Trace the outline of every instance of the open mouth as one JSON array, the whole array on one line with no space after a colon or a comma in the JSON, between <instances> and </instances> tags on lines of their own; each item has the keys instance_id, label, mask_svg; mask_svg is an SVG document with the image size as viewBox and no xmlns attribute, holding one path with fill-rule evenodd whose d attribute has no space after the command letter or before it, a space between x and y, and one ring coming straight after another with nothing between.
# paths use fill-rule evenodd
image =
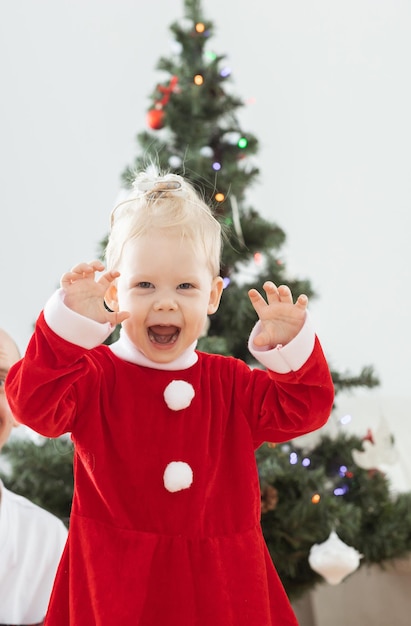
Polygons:
<instances>
[{"instance_id":1,"label":"open mouth","mask_svg":"<svg viewBox=\"0 0 411 626\"><path fill-rule=\"evenodd\" d=\"M168 325L156 325L148 328L148 337L152 343L164 345L171 344L175 343L179 335L180 331L179 327Z\"/></svg>"}]
</instances>

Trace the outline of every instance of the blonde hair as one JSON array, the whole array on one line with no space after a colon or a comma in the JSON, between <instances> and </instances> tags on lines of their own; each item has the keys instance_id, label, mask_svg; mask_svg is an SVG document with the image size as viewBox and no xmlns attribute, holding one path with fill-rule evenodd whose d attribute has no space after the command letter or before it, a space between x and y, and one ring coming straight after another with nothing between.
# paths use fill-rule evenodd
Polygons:
<instances>
[{"instance_id":1,"label":"blonde hair","mask_svg":"<svg viewBox=\"0 0 411 626\"><path fill-rule=\"evenodd\" d=\"M151 176L143 171L136 176L131 193L113 209L111 216L111 228L105 253L107 269L112 270L118 269L125 243L129 240L143 236L153 229L160 229L171 234L178 234L185 241L191 244L195 250L202 249L213 277L219 275L222 238L221 225L213 215L210 209L191 184L179 175Z\"/></svg>"}]
</instances>

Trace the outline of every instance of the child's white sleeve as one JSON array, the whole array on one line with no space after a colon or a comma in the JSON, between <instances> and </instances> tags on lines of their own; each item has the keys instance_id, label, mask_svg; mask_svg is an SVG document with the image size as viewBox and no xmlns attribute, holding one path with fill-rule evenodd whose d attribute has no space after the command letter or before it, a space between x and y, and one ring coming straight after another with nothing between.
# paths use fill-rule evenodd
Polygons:
<instances>
[{"instance_id":1,"label":"child's white sleeve","mask_svg":"<svg viewBox=\"0 0 411 626\"><path fill-rule=\"evenodd\" d=\"M257 322L252 331L249 338L248 345L249 350L254 357L263 365L268 369L277 373L287 373L291 371L297 371L308 359L311 354L314 347L315 337L315 333L307 311L305 323L300 331L288 344L284 345L279 344L273 348L264 347L258 347L254 345L254 337L258 334L261 322Z\"/></svg>"},{"instance_id":2,"label":"child's white sleeve","mask_svg":"<svg viewBox=\"0 0 411 626\"><path fill-rule=\"evenodd\" d=\"M79 314L67 307L64 303L64 289L58 289L47 302L44 308L44 317L47 324L57 335L69 342L87 349L91 349L104 342L114 329L114 326L108 322L104 323L100 323Z\"/></svg>"}]
</instances>

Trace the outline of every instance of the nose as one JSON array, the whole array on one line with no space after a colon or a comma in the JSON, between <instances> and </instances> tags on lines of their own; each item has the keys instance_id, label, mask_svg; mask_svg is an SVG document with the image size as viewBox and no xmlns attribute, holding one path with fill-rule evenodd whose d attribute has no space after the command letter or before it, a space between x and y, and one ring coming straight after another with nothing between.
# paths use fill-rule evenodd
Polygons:
<instances>
[{"instance_id":1,"label":"nose","mask_svg":"<svg viewBox=\"0 0 411 626\"><path fill-rule=\"evenodd\" d=\"M155 311L175 311L178 307L175 299L169 294L163 294L157 298L153 306Z\"/></svg>"}]
</instances>

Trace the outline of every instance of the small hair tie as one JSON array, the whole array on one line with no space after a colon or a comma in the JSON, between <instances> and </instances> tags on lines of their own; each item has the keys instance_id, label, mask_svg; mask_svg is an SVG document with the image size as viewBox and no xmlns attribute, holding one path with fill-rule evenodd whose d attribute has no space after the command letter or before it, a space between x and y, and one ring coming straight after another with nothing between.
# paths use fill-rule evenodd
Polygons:
<instances>
[{"instance_id":1,"label":"small hair tie","mask_svg":"<svg viewBox=\"0 0 411 626\"><path fill-rule=\"evenodd\" d=\"M158 178L155 180L142 180L133 182L133 187L138 191L144 194L148 193L152 194L161 193L182 191L182 186L181 182L174 180L168 180L164 178Z\"/></svg>"},{"instance_id":2,"label":"small hair tie","mask_svg":"<svg viewBox=\"0 0 411 626\"><path fill-rule=\"evenodd\" d=\"M107 304L104 298L103 300L104 307L108 312L113 313L114 313L114 309L113 311Z\"/></svg>"}]
</instances>

